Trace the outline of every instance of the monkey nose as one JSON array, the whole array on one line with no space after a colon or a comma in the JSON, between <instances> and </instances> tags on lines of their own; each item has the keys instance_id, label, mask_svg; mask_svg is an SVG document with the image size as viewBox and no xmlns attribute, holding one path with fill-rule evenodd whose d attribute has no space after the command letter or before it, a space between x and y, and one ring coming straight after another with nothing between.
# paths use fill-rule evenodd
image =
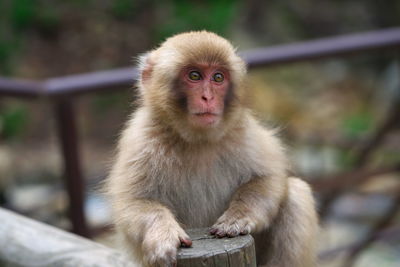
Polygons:
<instances>
[{"instance_id":1,"label":"monkey nose","mask_svg":"<svg viewBox=\"0 0 400 267\"><path fill-rule=\"evenodd\" d=\"M212 101L214 97L212 93L209 91L204 91L201 97L204 102L208 102Z\"/></svg>"},{"instance_id":2,"label":"monkey nose","mask_svg":"<svg viewBox=\"0 0 400 267\"><path fill-rule=\"evenodd\" d=\"M205 105L212 105L213 101L214 98L211 96L202 96L202 100Z\"/></svg>"},{"instance_id":3,"label":"monkey nose","mask_svg":"<svg viewBox=\"0 0 400 267\"><path fill-rule=\"evenodd\" d=\"M213 99L209 96L207 96L203 95L202 98L203 101L208 102Z\"/></svg>"}]
</instances>

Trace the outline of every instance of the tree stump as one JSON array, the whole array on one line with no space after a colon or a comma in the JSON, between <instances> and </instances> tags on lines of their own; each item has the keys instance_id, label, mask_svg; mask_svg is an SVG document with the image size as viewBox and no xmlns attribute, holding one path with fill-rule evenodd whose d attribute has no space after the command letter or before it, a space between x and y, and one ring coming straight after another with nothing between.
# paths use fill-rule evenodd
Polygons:
<instances>
[{"instance_id":1,"label":"tree stump","mask_svg":"<svg viewBox=\"0 0 400 267\"><path fill-rule=\"evenodd\" d=\"M217 238L208 234L208 229L194 229L187 231L193 242L192 247L188 248L180 248L178 252L178 267L202 267L206 266L225 267L256 267L256 262L254 241L251 235L244 235L233 238Z\"/></svg>"}]
</instances>

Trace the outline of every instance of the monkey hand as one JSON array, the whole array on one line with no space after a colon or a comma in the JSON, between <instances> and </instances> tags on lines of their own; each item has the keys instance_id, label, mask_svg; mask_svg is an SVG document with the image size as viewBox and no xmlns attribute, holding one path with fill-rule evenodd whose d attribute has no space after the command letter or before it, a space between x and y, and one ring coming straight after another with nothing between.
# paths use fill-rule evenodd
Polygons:
<instances>
[{"instance_id":1,"label":"monkey hand","mask_svg":"<svg viewBox=\"0 0 400 267\"><path fill-rule=\"evenodd\" d=\"M224 213L210 229L210 234L214 235L218 237L235 237L235 236L248 234L255 228L255 224L251 218L245 215L245 213L238 208L233 208L231 207Z\"/></svg>"},{"instance_id":2,"label":"monkey hand","mask_svg":"<svg viewBox=\"0 0 400 267\"><path fill-rule=\"evenodd\" d=\"M172 227L152 227L158 229L149 229L143 241L142 246L144 256L143 257L144 264L147 266L165 267L169 267L176 266L176 260L177 248L181 246L184 247L189 247L193 244L189 237L185 232L179 225L176 225Z\"/></svg>"}]
</instances>

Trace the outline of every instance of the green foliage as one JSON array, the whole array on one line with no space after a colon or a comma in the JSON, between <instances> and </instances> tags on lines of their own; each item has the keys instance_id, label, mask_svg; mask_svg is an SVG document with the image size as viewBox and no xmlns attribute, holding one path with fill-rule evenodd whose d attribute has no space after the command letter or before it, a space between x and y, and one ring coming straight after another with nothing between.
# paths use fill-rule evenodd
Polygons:
<instances>
[{"instance_id":1,"label":"green foliage","mask_svg":"<svg viewBox=\"0 0 400 267\"><path fill-rule=\"evenodd\" d=\"M167 4L172 5L172 13L167 23L160 26L158 36L160 40L177 33L190 30L207 30L222 34L226 31L233 17L236 13L239 1L221 0L190 1L178 0L172 0L172 2Z\"/></svg>"},{"instance_id":2,"label":"green foliage","mask_svg":"<svg viewBox=\"0 0 400 267\"><path fill-rule=\"evenodd\" d=\"M373 120L372 115L370 112L365 111L363 112L358 112L351 114L345 118L342 122L342 130L345 135L351 138L357 138L363 136L371 128Z\"/></svg>"},{"instance_id":3,"label":"green foliage","mask_svg":"<svg viewBox=\"0 0 400 267\"><path fill-rule=\"evenodd\" d=\"M353 152L348 150L348 149L340 149L338 150L337 165L343 170L349 170L354 167L354 164L356 159L354 153L350 153Z\"/></svg>"},{"instance_id":4,"label":"green foliage","mask_svg":"<svg viewBox=\"0 0 400 267\"><path fill-rule=\"evenodd\" d=\"M28 120L28 115L27 111L24 107L20 106L16 106L14 107L10 107L0 114L0 133L3 138L8 139L12 139L17 137L21 135Z\"/></svg>"},{"instance_id":5,"label":"green foliage","mask_svg":"<svg viewBox=\"0 0 400 267\"><path fill-rule=\"evenodd\" d=\"M36 11L36 7L37 5L36 1L28 0L14 0L13 2L12 0L11 15L11 21L14 28L18 30L24 29L32 24Z\"/></svg>"},{"instance_id":6,"label":"green foliage","mask_svg":"<svg viewBox=\"0 0 400 267\"><path fill-rule=\"evenodd\" d=\"M56 9L49 6L45 8L41 8L39 12L36 14L35 21L35 26L40 32L41 33L47 36L51 36L56 34L59 29L61 23L59 15Z\"/></svg>"},{"instance_id":7,"label":"green foliage","mask_svg":"<svg viewBox=\"0 0 400 267\"><path fill-rule=\"evenodd\" d=\"M13 42L8 42L0 37L0 73L5 74L10 74L12 70L11 66L10 57L15 48L15 46L11 43Z\"/></svg>"},{"instance_id":8,"label":"green foliage","mask_svg":"<svg viewBox=\"0 0 400 267\"><path fill-rule=\"evenodd\" d=\"M56 5L50 5L43 1L21 0L14 0L9 3L0 2L0 69L1 73L10 75L12 72L12 61L13 57L24 42L26 36L26 32L30 30L37 30L41 35L46 37L55 35L59 29L61 23L59 14Z\"/></svg>"},{"instance_id":9,"label":"green foliage","mask_svg":"<svg viewBox=\"0 0 400 267\"><path fill-rule=\"evenodd\" d=\"M138 5L138 1L126 0L115 0L112 5L111 10L114 16L119 19L130 19L134 18L135 13L135 9L136 11Z\"/></svg>"},{"instance_id":10,"label":"green foliage","mask_svg":"<svg viewBox=\"0 0 400 267\"><path fill-rule=\"evenodd\" d=\"M93 2L97 2L94 0L70 0L71 3L79 7L85 7L93 3Z\"/></svg>"}]
</instances>

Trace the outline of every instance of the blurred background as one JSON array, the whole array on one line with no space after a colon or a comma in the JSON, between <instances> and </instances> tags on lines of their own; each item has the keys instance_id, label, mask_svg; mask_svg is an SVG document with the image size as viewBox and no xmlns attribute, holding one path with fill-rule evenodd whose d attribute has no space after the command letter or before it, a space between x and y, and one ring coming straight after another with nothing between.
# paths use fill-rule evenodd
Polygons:
<instances>
[{"instance_id":1,"label":"blurred background","mask_svg":"<svg viewBox=\"0 0 400 267\"><path fill-rule=\"evenodd\" d=\"M400 190L400 81L399 48L392 49L377 50L345 56L258 68L250 71L250 80L254 93L253 106L259 118L267 124L280 128L292 159L294 172L313 184L321 215L320 253L322 266L341 266L346 258L361 247L365 240L373 241L354 258L353 266L400 266L400 215L398 211ZM168 36L184 31L207 29L230 39L242 51L250 49L400 26L400 1L350 0L249 1L231 0L197 1L91 0L51 1L47 0L0 0L0 77L39 80L55 77L132 66L137 55L153 48ZM63 181L64 166L57 131L53 99L42 97L33 101L10 97L0 97L0 205L66 230L72 227L67 215L68 200ZM84 209L88 223L91 228L109 224L109 210L106 202L97 189L99 184L107 175L118 135L128 114L134 110L134 91L133 86L125 86L103 93L94 92L73 98L78 130L80 159L86 189ZM93 237L100 242L107 242L107 231ZM369 143L371 148L367 154L365 148Z\"/></svg>"}]
</instances>

